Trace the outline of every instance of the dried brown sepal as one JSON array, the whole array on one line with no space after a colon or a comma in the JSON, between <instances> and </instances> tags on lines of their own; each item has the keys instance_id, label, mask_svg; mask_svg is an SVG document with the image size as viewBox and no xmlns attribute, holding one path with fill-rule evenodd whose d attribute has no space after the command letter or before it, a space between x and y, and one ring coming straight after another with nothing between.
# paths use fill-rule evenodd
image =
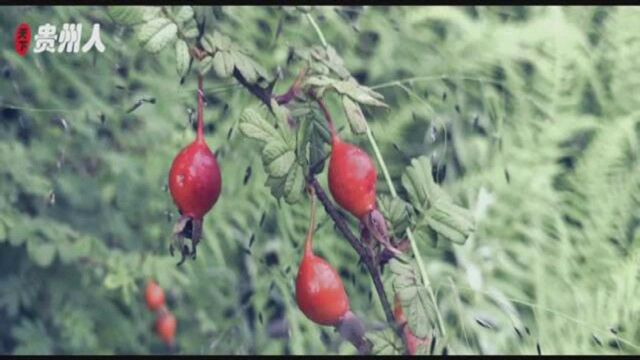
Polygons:
<instances>
[{"instance_id":1,"label":"dried brown sepal","mask_svg":"<svg viewBox=\"0 0 640 360\"><path fill-rule=\"evenodd\" d=\"M336 330L340 333L341 337L354 345L358 350L359 354L364 355L370 354L372 349L372 343L365 338L365 327L361 320L349 310L343 317L340 322L336 327Z\"/></svg>"},{"instance_id":2,"label":"dried brown sepal","mask_svg":"<svg viewBox=\"0 0 640 360\"><path fill-rule=\"evenodd\" d=\"M194 260L196 257L196 252L197 246L200 241L202 234L202 219L196 219L186 215L182 215L174 226L173 233L173 239L169 249L172 256L174 256L174 248L180 249L181 258L177 265L178 266L182 265L188 256L192 257ZM191 240L191 250L186 242L186 239Z\"/></svg>"},{"instance_id":3,"label":"dried brown sepal","mask_svg":"<svg viewBox=\"0 0 640 360\"><path fill-rule=\"evenodd\" d=\"M381 212L377 209L374 209L366 215L362 220L362 222L369 235L374 239L378 241L383 247L385 249L389 251L395 255L400 255L402 252L393 245L390 240L390 237L386 222Z\"/></svg>"}]
</instances>

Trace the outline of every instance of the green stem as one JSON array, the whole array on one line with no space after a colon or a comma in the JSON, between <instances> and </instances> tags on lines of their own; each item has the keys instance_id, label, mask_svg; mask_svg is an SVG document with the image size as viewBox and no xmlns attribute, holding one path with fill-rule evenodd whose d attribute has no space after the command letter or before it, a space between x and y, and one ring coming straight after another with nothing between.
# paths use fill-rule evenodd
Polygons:
<instances>
[{"instance_id":1,"label":"green stem","mask_svg":"<svg viewBox=\"0 0 640 360\"><path fill-rule=\"evenodd\" d=\"M313 18L310 14L311 13L306 13L305 15L314 28L319 37L321 42L326 49L328 46L328 45L323 34L321 30Z\"/></svg>"},{"instance_id":2,"label":"green stem","mask_svg":"<svg viewBox=\"0 0 640 360\"><path fill-rule=\"evenodd\" d=\"M202 141L204 140L203 119L204 98L203 85L203 77L200 73L198 76L198 95L197 118L197 140Z\"/></svg>"},{"instance_id":3,"label":"green stem","mask_svg":"<svg viewBox=\"0 0 640 360\"><path fill-rule=\"evenodd\" d=\"M416 241L410 228L408 226L406 233L416 260L424 285L428 292L431 300L434 306L437 318L437 322L441 333L443 337L446 337L446 331L444 325L432 287L419 251ZM383 174L393 198L398 197L396 190L391 179L384 160L371 131L371 130L367 124L366 133L369 141L374 151L377 160L382 170Z\"/></svg>"}]
</instances>

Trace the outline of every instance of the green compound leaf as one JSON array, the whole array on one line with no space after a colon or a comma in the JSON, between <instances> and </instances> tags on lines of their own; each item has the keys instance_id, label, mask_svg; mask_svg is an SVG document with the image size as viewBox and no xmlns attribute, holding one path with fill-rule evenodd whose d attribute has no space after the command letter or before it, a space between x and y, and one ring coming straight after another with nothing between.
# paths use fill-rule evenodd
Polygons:
<instances>
[{"instance_id":1,"label":"green compound leaf","mask_svg":"<svg viewBox=\"0 0 640 360\"><path fill-rule=\"evenodd\" d=\"M362 134L366 132L367 127L367 123L363 113L359 105L351 100L348 96L343 96L342 99L343 107L351 128L352 132L356 134Z\"/></svg>"},{"instance_id":2,"label":"green compound leaf","mask_svg":"<svg viewBox=\"0 0 640 360\"><path fill-rule=\"evenodd\" d=\"M188 70L191 57L189 53L188 46L186 42L182 40L178 40L176 43L176 69L178 74L181 78L185 76Z\"/></svg>"},{"instance_id":3,"label":"green compound leaf","mask_svg":"<svg viewBox=\"0 0 640 360\"><path fill-rule=\"evenodd\" d=\"M423 230L427 227L433 230L441 237L458 244L463 244L475 232L475 222L471 211L453 203L449 195L436 184L431 174L432 165L428 157L424 156L413 160L402 177L402 183L408 194L411 203L418 213L417 226L418 230Z\"/></svg>"},{"instance_id":4,"label":"green compound leaf","mask_svg":"<svg viewBox=\"0 0 640 360\"><path fill-rule=\"evenodd\" d=\"M279 137L278 131L268 122L264 118L259 112L252 108L248 108L243 111L240 120L239 129L243 135L264 142L268 142Z\"/></svg>"},{"instance_id":5,"label":"green compound leaf","mask_svg":"<svg viewBox=\"0 0 640 360\"><path fill-rule=\"evenodd\" d=\"M146 50L152 53L157 53L177 38L177 25L164 17L158 17L147 22L140 26L137 35L138 39Z\"/></svg>"},{"instance_id":6,"label":"green compound leaf","mask_svg":"<svg viewBox=\"0 0 640 360\"><path fill-rule=\"evenodd\" d=\"M414 266L410 263L404 263L395 258L390 261L390 268L394 275L393 283L393 287L397 295L410 328L414 335L420 338L424 338L429 336L431 329L435 327L436 313L429 299L427 291L422 284Z\"/></svg>"}]
</instances>

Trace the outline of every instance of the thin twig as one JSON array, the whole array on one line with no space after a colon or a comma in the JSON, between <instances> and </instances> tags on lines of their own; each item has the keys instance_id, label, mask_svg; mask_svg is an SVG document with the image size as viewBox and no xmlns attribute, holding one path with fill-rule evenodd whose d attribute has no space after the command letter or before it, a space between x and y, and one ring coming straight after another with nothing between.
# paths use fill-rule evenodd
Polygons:
<instances>
[{"instance_id":1,"label":"thin twig","mask_svg":"<svg viewBox=\"0 0 640 360\"><path fill-rule=\"evenodd\" d=\"M387 296L381 279L381 275L378 267L361 242L355 236L327 195L322 187L318 182L316 178L312 176L308 179L308 183L313 187L316 193L317 197L323 205L327 213L332 219L342 234L356 251L362 260L371 276L378 296L382 305L387 321L396 332L401 339L404 339L400 328L396 326L395 320L392 309Z\"/></svg>"}]
</instances>

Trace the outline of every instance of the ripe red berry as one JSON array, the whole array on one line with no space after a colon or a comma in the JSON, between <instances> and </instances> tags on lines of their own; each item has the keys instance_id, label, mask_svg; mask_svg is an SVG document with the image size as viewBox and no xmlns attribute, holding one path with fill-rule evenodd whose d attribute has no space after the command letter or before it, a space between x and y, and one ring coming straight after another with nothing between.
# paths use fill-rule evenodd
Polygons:
<instances>
[{"instance_id":1,"label":"ripe red berry","mask_svg":"<svg viewBox=\"0 0 640 360\"><path fill-rule=\"evenodd\" d=\"M349 301L341 279L335 269L323 259L313 254L312 245L312 238L315 225L315 207L312 202L311 220L304 247L304 252L296 280L296 302L303 313L311 320L318 324L323 325L338 326L349 309Z\"/></svg>"},{"instance_id":2,"label":"ripe red berry","mask_svg":"<svg viewBox=\"0 0 640 360\"><path fill-rule=\"evenodd\" d=\"M153 281L148 281L145 291L145 298L147 306L150 310L154 311L159 309L164 306L165 302L165 297L163 289L159 285Z\"/></svg>"},{"instance_id":3,"label":"ripe red berry","mask_svg":"<svg viewBox=\"0 0 640 360\"><path fill-rule=\"evenodd\" d=\"M339 205L362 221L366 221L364 217L376 208L376 188L377 172L374 164L365 151L354 145L343 141L339 138L332 122L328 110L322 102L317 101L326 117L331 134L332 144L332 149L329 162L328 177L329 189L334 199Z\"/></svg>"},{"instance_id":4,"label":"ripe red berry","mask_svg":"<svg viewBox=\"0 0 640 360\"><path fill-rule=\"evenodd\" d=\"M180 151L173 162L169 174L169 188L175 203L183 215L196 219L201 219L213 206L219 197L221 189L221 177L220 170L215 157L205 142L203 137L199 135L195 141Z\"/></svg>"},{"instance_id":5,"label":"ripe red berry","mask_svg":"<svg viewBox=\"0 0 640 360\"><path fill-rule=\"evenodd\" d=\"M159 313L155 326L156 332L163 342L169 346L174 345L177 322L175 317L170 311L164 311Z\"/></svg>"},{"instance_id":6,"label":"ripe red berry","mask_svg":"<svg viewBox=\"0 0 640 360\"><path fill-rule=\"evenodd\" d=\"M329 188L332 195L336 202L343 208L361 220L376 207L376 186L377 174L375 166L367 154L363 150L356 146L342 141L335 135L332 140L332 151L329 164L328 175Z\"/></svg>"},{"instance_id":7,"label":"ripe red berry","mask_svg":"<svg viewBox=\"0 0 640 360\"><path fill-rule=\"evenodd\" d=\"M215 204L220 194L221 188L221 173L215 156L205 142L203 131L203 105L202 80L200 76L199 81L198 112L198 126L196 138L193 142L181 150L174 160L169 173L169 188L174 201L182 214L200 220Z\"/></svg>"},{"instance_id":8,"label":"ripe red berry","mask_svg":"<svg viewBox=\"0 0 640 360\"><path fill-rule=\"evenodd\" d=\"M220 195L222 182L220 169L215 156L211 151L205 141L203 131L203 106L202 77L199 77L198 82L199 87L198 102L198 123L196 139L180 151L173 161L169 172L168 183L171 195L182 216L178 224L176 234L192 239L193 246L191 254L195 256L195 248L200 238L203 218L206 213L214 206ZM190 226L186 226L190 220ZM183 250L183 258L185 253Z\"/></svg>"},{"instance_id":9,"label":"ripe red berry","mask_svg":"<svg viewBox=\"0 0 640 360\"><path fill-rule=\"evenodd\" d=\"M394 256L402 253L390 242L388 229L383 214L377 209L376 200L376 189L377 173L375 165L366 152L356 146L343 141L338 136L327 108L320 99L316 99L327 121L331 133L332 149L329 163L328 176L329 189L335 201L343 208L358 218L361 226L366 232L366 237L371 237L380 242Z\"/></svg>"}]
</instances>

